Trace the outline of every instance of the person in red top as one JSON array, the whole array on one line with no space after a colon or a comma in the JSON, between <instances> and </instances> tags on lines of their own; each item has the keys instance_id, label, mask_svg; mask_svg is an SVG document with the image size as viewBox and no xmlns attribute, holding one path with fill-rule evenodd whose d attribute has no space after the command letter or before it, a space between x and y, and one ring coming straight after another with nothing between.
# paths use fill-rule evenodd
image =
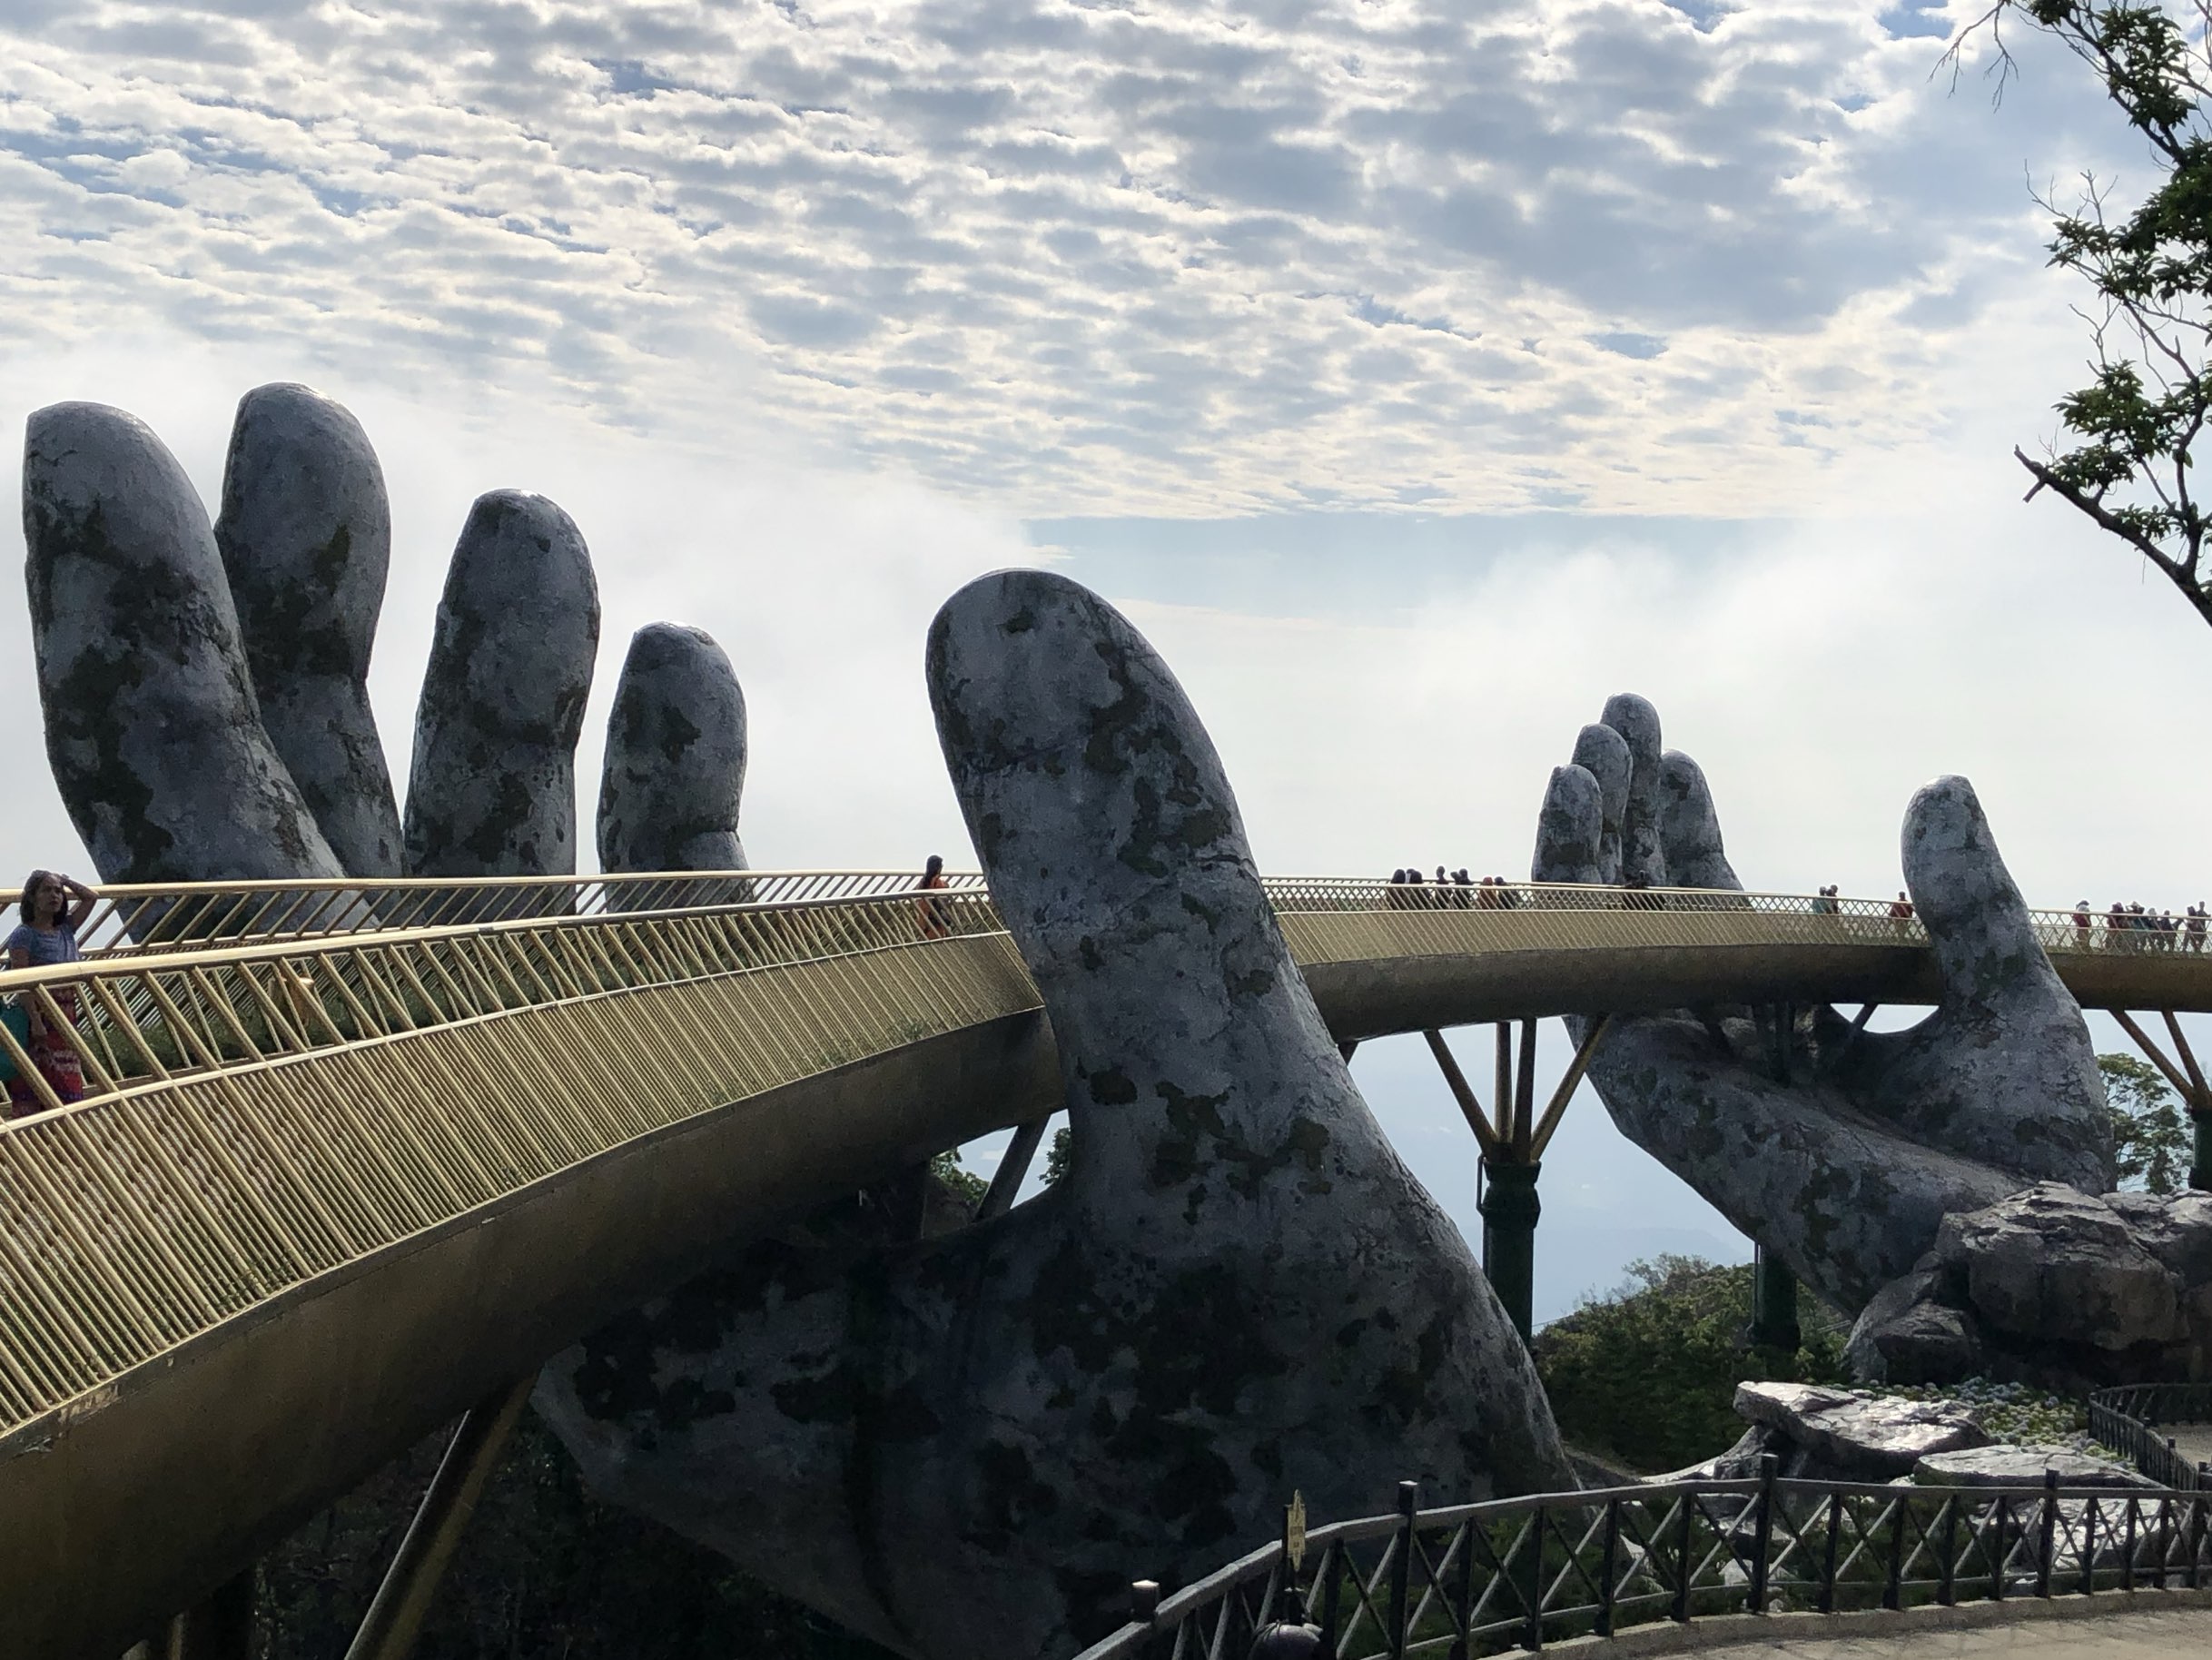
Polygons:
<instances>
[{"instance_id":1,"label":"person in red top","mask_svg":"<svg viewBox=\"0 0 2212 1660\"><path fill-rule=\"evenodd\" d=\"M922 935L926 939L945 938L951 934L950 924L944 902L935 899L923 899L917 902L916 909ZM928 858L918 886L926 891L946 889L949 884L943 874L943 856L933 854Z\"/></svg>"}]
</instances>

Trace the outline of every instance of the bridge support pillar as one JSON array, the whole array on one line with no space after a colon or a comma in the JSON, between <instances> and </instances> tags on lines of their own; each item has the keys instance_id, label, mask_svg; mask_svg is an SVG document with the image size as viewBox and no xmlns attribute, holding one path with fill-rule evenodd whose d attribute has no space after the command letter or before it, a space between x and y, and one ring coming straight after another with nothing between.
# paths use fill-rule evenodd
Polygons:
<instances>
[{"instance_id":1,"label":"bridge support pillar","mask_svg":"<svg viewBox=\"0 0 2212 1660\"><path fill-rule=\"evenodd\" d=\"M1799 1282L1787 1266L1759 1246L1754 1258L1753 1289L1753 1317L1749 1334L1751 1342L1755 1346L1793 1355L1802 1343L1799 1317Z\"/></svg>"},{"instance_id":2,"label":"bridge support pillar","mask_svg":"<svg viewBox=\"0 0 2212 1660\"><path fill-rule=\"evenodd\" d=\"M1483 1220L1484 1270L1513 1324L1526 1343L1532 1331L1534 1250L1541 1207L1537 1189L1541 1162L1498 1161L1483 1160L1486 1183L1479 1206Z\"/></svg>"},{"instance_id":3,"label":"bridge support pillar","mask_svg":"<svg viewBox=\"0 0 2212 1660\"><path fill-rule=\"evenodd\" d=\"M534 1374L483 1399L465 1413L347 1654L346 1660L404 1660L411 1653L438 1586L534 1383Z\"/></svg>"}]
</instances>

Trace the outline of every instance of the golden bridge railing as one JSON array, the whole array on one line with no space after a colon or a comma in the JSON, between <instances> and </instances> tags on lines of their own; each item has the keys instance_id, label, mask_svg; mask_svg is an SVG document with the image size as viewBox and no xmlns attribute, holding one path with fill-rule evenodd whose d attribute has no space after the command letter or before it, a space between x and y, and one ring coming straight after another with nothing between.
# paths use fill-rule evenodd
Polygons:
<instances>
[{"instance_id":1,"label":"golden bridge railing","mask_svg":"<svg viewBox=\"0 0 2212 1660\"><path fill-rule=\"evenodd\" d=\"M917 872L804 870L666 873L488 878L405 878L112 885L104 887L79 940L86 956L230 947L248 943L468 925L567 915L586 916L746 904L762 906L912 894L919 890ZM1521 883L1492 886L1297 875L1268 879L1265 885L1279 914L1634 912L1803 919L1808 927L1790 941L1926 942L1917 919L1896 917L1891 901L1690 889L1644 889ZM2104 912L2037 911L2030 914L2041 943L2052 953L2098 950L2204 952L2207 934L2185 917L2167 931L2152 916L2116 918ZM947 892L981 892L984 879L976 872L946 872ZM19 890L0 888L0 909L18 904ZM1519 938L1528 923L1507 924ZM1683 938L1669 924L1667 944Z\"/></svg>"},{"instance_id":2,"label":"golden bridge railing","mask_svg":"<svg viewBox=\"0 0 2212 1660\"><path fill-rule=\"evenodd\" d=\"M910 873L711 873L701 876L456 884L262 884L119 895L199 905L193 928L254 927L263 943L171 940L169 951L135 944L77 963L0 973L0 994L30 1003L79 1052L87 1099L61 1104L5 1027L0 1044L44 1109L0 1127L0 1440L258 1303L656 1130L854 1060L1037 1006L1037 993L975 876L924 895ZM1295 955L1304 963L1412 954L1818 943L1924 944L1921 924L1876 900L1516 884L1490 889L1299 877L1268 884ZM454 913L384 909L390 892L508 895L527 915L466 925L398 927L388 917ZM2190 949L2187 934L2138 940L2046 912L2037 924L2051 949ZM222 908L221 895L279 894L257 912ZM341 930L334 920L345 904L370 905L374 916ZM119 905L110 941L127 941L133 925ZM690 902L678 908L637 909L646 898Z\"/></svg>"},{"instance_id":3,"label":"golden bridge railing","mask_svg":"<svg viewBox=\"0 0 2212 1660\"><path fill-rule=\"evenodd\" d=\"M88 1098L0 1126L0 1440L264 1300L657 1129L871 1054L1037 1005L1035 992L985 895L971 888L935 894L557 918L109 959L0 974L0 990L30 1000L75 1046L85 1072ZM0 1048L44 1092L13 1036L0 1030Z\"/></svg>"},{"instance_id":4,"label":"golden bridge railing","mask_svg":"<svg viewBox=\"0 0 2212 1660\"><path fill-rule=\"evenodd\" d=\"M92 914L78 934L85 955L234 945L259 940L486 924L560 914L589 915L747 904L772 904L893 894L918 887L918 872L801 870L461 878L366 878L309 883L280 879L191 884L110 884L101 888ZM947 886L954 891L982 888L980 874L948 874ZM0 909L19 904L20 889L0 889Z\"/></svg>"}]
</instances>

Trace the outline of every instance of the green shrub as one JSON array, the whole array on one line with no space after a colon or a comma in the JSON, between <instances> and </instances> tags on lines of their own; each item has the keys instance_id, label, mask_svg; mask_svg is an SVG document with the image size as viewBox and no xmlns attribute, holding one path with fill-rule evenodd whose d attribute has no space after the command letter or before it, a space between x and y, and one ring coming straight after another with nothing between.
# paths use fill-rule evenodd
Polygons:
<instances>
[{"instance_id":1,"label":"green shrub","mask_svg":"<svg viewBox=\"0 0 2212 1660\"><path fill-rule=\"evenodd\" d=\"M1835 1384L1848 1381L1841 1353L1846 1330L1839 1319L1806 1296L1800 1296L1802 1346L1793 1356L1750 1348L1745 1336L1752 1314L1752 1266L1722 1267L1702 1259L1671 1254L1629 1264L1629 1280L1605 1298L1586 1298L1576 1310L1538 1331L1531 1349L1562 1432L1571 1443L1644 1474L1676 1468L1712 1457L1738 1440L1746 1427L1731 1408L1738 1381L1773 1378Z\"/></svg>"}]
</instances>

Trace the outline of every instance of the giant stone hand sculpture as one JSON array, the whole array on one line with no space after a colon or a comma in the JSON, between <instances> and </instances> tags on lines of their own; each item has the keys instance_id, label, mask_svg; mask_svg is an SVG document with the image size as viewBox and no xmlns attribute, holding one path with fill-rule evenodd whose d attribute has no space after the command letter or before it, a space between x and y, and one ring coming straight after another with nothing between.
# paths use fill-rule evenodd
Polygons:
<instances>
[{"instance_id":1,"label":"giant stone hand sculpture","mask_svg":"<svg viewBox=\"0 0 2212 1660\"><path fill-rule=\"evenodd\" d=\"M1907 808L1901 843L1906 883L1932 942L1943 992L1938 1010L1908 1032L1857 1033L1830 1009L1792 1034L1790 1082L1778 1080L1746 1011L1703 1011L1615 1022L1589 1072L1615 1124L1839 1308L1854 1312L1929 1250L1946 1214L1972 1211L2045 1179L2098 1193L2114 1185L2109 1129L2093 1049L2079 1011L2044 954L1970 784L1945 776L1919 790ZM1618 696L1578 737L1572 763L1553 772L1539 822L1533 874L1539 881L1737 889L1703 772L1684 754L1662 751L1657 714L1642 697Z\"/></svg>"},{"instance_id":2,"label":"giant stone hand sculpture","mask_svg":"<svg viewBox=\"0 0 2212 1660\"><path fill-rule=\"evenodd\" d=\"M670 1523L901 1653L957 1660L1070 1652L1113 1624L1136 1566L1189 1577L1268 1535L1294 1488L1325 1515L1376 1509L1398 1474L1459 1494L1573 1485L1528 1359L1454 1228L1400 1164L1358 1097L1273 920L1213 746L1170 674L1125 620L1085 589L1049 575L1012 571L980 579L947 602L929 636L929 683L949 770L1002 913L1039 985L1057 1039L1074 1141L1066 1181L1002 1219L933 1241L866 1250L848 1264L765 1247L596 1334L547 1369L537 1400L598 1487Z\"/></svg>"},{"instance_id":3,"label":"giant stone hand sculpture","mask_svg":"<svg viewBox=\"0 0 2212 1660\"><path fill-rule=\"evenodd\" d=\"M1122 618L1057 578L1012 572L976 582L947 604L929 638L929 685L949 767L1000 905L1053 1020L1075 1134L1072 1172L1047 1196L981 1227L905 1244L825 1214L748 1247L556 1359L537 1398L599 1487L713 1545L769 1582L908 1655L976 1660L1069 1648L1116 1622L1132 1572L1190 1576L1267 1535L1293 1489L1327 1515L1372 1510L1403 1475L1457 1496L1573 1485L1530 1361L1454 1228L1397 1161L1357 1094L1272 920L1219 757L1171 675ZM30 581L50 750L66 803L108 881L320 876L390 865L393 814L362 692L385 553L380 479L350 416L301 388L254 392L242 407L218 538L189 481L150 431L120 410L70 404L33 416L24 475ZM492 874L573 867L573 746L597 637L597 598L580 535L550 501L501 491L479 500L455 552L421 704L402 847L403 874ZM745 711L726 657L695 631L653 627L635 640L616 701L597 825L607 866L736 865ZM314 647L252 637L302 618Z\"/></svg>"}]
</instances>

